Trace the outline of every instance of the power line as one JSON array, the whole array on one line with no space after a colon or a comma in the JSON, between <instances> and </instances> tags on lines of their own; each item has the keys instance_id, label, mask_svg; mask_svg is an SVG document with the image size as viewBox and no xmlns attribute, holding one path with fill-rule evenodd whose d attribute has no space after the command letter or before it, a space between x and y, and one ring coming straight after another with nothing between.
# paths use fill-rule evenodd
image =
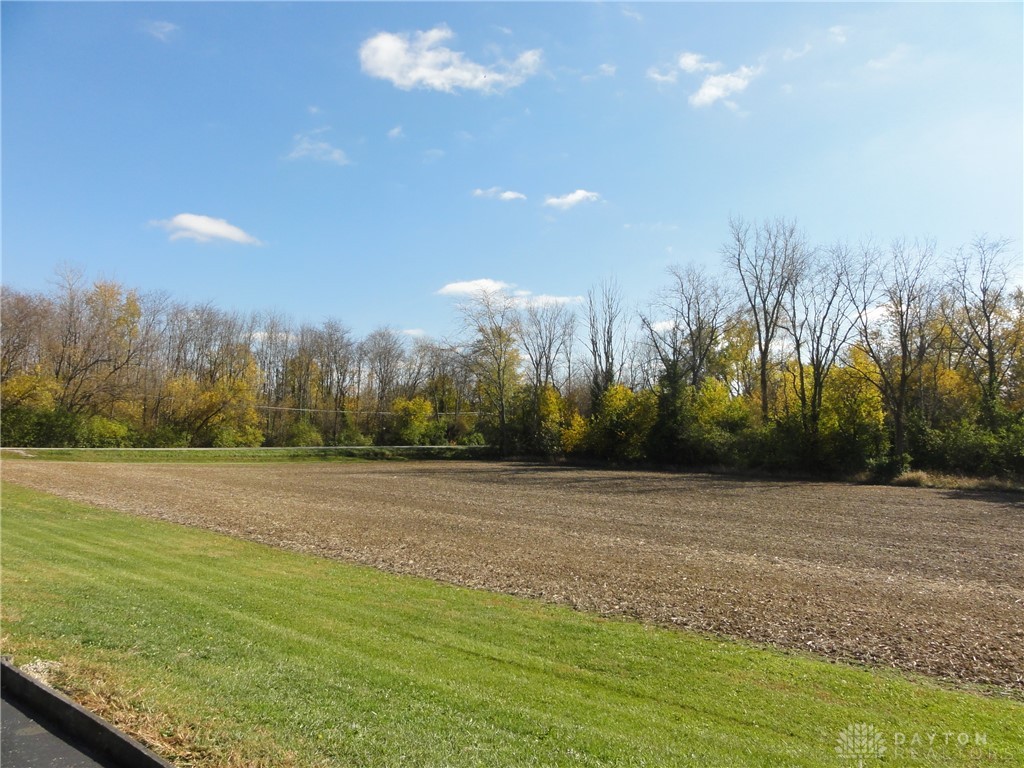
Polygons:
<instances>
[{"instance_id":1,"label":"power line","mask_svg":"<svg viewBox=\"0 0 1024 768\"><path fill-rule=\"evenodd\" d=\"M313 413L364 415L399 415L397 412L389 411L345 410L289 407L257 405L253 408L265 410ZM431 415L440 416L453 416L470 415L475 416L490 415L484 412L468 411L460 411L456 412L438 412Z\"/></svg>"}]
</instances>

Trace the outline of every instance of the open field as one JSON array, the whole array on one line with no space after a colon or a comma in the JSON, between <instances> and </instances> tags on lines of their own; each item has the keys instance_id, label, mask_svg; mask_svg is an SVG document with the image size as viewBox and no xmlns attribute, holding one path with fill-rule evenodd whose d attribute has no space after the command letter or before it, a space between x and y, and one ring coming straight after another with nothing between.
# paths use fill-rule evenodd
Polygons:
<instances>
[{"instance_id":1,"label":"open field","mask_svg":"<svg viewBox=\"0 0 1024 768\"><path fill-rule=\"evenodd\" d=\"M325 462L335 461L433 459L457 460L462 459L487 459L493 457L495 451L487 446L328 446L318 447L198 448L0 448L0 460L35 459L45 461L104 462L131 463L249 463L314 461Z\"/></svg>"},{"instance_id":2,"label":"open field","mask_svg":"<svg viewBox=\"0 0 1024 768\"><path fill-rule=\"evenodd\" d=\"M1024 692L1024 509L1020 496L836 484L752 481L693 475L586 470L499 463L396 463L223 465L93 464L21 460L4 462L3 479L86 503L205 528L280 547L374 565L389 570L572 605L583 610L619 614L850 660L995 687L1019 698Z\"/></svg>"},{"instance_id":3,"label":"open field","mask_svg":"<svg viewBox=\"0 0 1024 768\"><path fill-rule=\"evenodd\" d=\"M182 766L571 766L849 766L855 753L841 737L860 724L873 730L886 748L885 766L1019 766L1024 755L1024 703L946 689L890 672L876 672L629 621L603 619L556 606L289 552L201 530L99 509L5 484L3 502L3 651L22 664L39 658L51 681Z\"/></svg>"}]
</instances>

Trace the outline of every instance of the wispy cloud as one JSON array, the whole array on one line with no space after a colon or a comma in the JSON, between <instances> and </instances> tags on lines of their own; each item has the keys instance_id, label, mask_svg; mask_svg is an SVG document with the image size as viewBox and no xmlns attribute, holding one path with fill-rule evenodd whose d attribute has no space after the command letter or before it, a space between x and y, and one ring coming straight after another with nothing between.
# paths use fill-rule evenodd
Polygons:
<instances>
[{"instance_id":1,"label":"wispy cloud","mask_svg":"<svg viewBox=\"0 0 1024 768\"><path fill-rule=\"evenodd\" d=\"M583 301L583 296L563 296L547 294L534 294L531 290L517 289L514 284L488 278L482 278L474 280L448 283L435 293L439 295L461 297L475 297L485 294L503 294L508 297L513 304L520 307L535 307L557 305L577 304Z\"/></svg>"},{"instance_id":2,"label":"wispy cloud","mask_svg":"<svg viewBox=\"0 0 1024 768\"><path fill-rule=\"evenodd\" d=\"M678 73L676 69L671 69L663 71L656 67L652 66L647 70L646 75L647 78L661 85L673 84L677 81Z\"/></svg>"},{"instance_id":3,"label":"wispy cloud","mask_svg":"<svg viewBox=\"0 0 1024 768\"><path fill-rule=\"evenodd\" d=\"M403 329L401 332L402 334L412 338L419 338L426 337L427 333L425 330L417 328L410 329Z\"/></svg>"},{"instance_id":4,"label":"wispy cloud","mask_svg":"<svg viewBox=\"0 0 1024 768\"><path fill-rule=\"evenodd\" d=\"M642 22L644 19L643 15L629 6L622 6L621 11L624 16L638 22Z\"/></svg>"},{"instance_id":5,"label":"wispy cloud","mask_svg":"<svg viewBox=\"0 0 1024 768\"><path fill-rule=\"evenodd\" d=\"M439 161L446 155L445 151L439 148L433 148L423 151L422 156L423 163L433 163Z\"/></svg>"},{"instance_id":6,"label":"wispy cloud","mask_svg":"<svg viewBox=\"0 0 1024 768\"><path fill-rule=\"evenodd\" d=\"M350 162L345 152L319 137L329 129L323 128L312 131L295 134L292 151L287 155L287 159L291 160L310 159L315 161L344 166Z\"/></svg>"},{"instance_id":7,"label":"wispy cloud","mask_svg":"<svg viewBox=\"0 0 1024 768\"><path fill-rule=\"evenodd\" d=\"M708 61L702 54L691 52L685 52L679 55L677 64L680 69L687 73L712 72L716 71L722 66L719 62Z\"/></svg>"},{"instance_id":8,"label":"wispy cloud","mask_svg":"<svg viewBox=\"0 0 1024 768\"><path fill-rule=\"evenodd\" d=\"M454 38L454 33L444 24L429 30L410 33L380 33L364 41L360 49L360 59L363 72L373 77L388 80L403 91L418 88L450 92L460 89L491 93L500 92L519 85L539 70L543 55L540 49L526 51L510 62L500 62L493 66L486 66L469 60L462 52L454 51L441 44Z\"/></svg>"},{"instance_id":9,"label":"wispy cloud","mask_svg":"<svg viewBox=\"0 0 1024 768\"><path fill-rule=\"evenodd\" d=\"M731 95L743 91L754 77L761 73L762 67L743 66L730 73L714 74L723 66L720 62L707 59L703 54L691 51L685 51L679 54L674 64L666 68L650 67L647 71L646 76L660 85L674 84L678 81L680 72L690 75L706 75L700 86L689 98L689 103L695 107L705 107L721 100L733 110L738 110L738 106L727 98ZM805 51L794 55L804 55Z\"/></svg>"},{"instance_id":10,"label":"wispy cloud","mask_svg":"<svg viewBox=\"0 0 1024 768\"><path fill-rule=\"evenodd\" d=\"M870 69L877 71L886 71L894 69L907 60L911 51L910 46L902 43L885 55L868 61L866 66Z\"/></svg>"},{"instance_id":11,"label":"wispy cloud","mask_svg":"<svg viewBox=\"0 0 1024 768\"><path fill-rule=\"evenodd\" d=\"M179 26L173 23L166 21L155 20L144 22L142 26L143 30L153 37L163 42L168 42L175 33L180 30Z\"/></svg>"},{"instance_id":12,"label":"wispy cloud","mask_svg":"<svg viewBox=\"0 0 1024 768\"><path fill-rule=\"evenodd\" d=\"M615 77L618 69L617 65L610 63L603 63L598 66L594 72L581 75L581 81L586 82L590 82L600 78L608 78Z\"/></svg>"},{"instance_id":13,"label":"wispy cloud","mask_svg":"<svg viewBox=\"0 0 1024 768\"><path fill-rule=\"evenodd\" d=\"M562 196L548 196L545 201L544 205L562 210L567 210L576 206L582 203L595 202L602 198L598 193L581 189L577 189L576 191Z\"/></svg>"},{"instance_id":14,"label":"wispy cloud","mask_svg":"<svg viewBox=\"0 0 1024 768\"><path fill-rule=\"evenodd\" d=\"M676 83L680 72L688 74L697 74L707 72L714 72L721 68L721 63L716 61L709 61L703 54L687 51L680 54L674 63L664 68L653 66L648 69L646 73L647 78L661 85L668 85Z\"/></svg>"},{"instance_id":15,"label":"wispy cloud","mask_svg":"<svg viewBox=\"0 0 1024 768\"><path fill-rule=\"evenodd\" d=\"M699 89L689 97L689 103L695 107L702 107L709 106L720 100L727 100L729 96L744 91L752 80L761 73L761 68L743 66L733 72L706 77ZM730 102L726 101L727 104L735 109L735 105Z\"/></svg>"},{"instance_id":16,"label":"wispy cloud","mask_svg":"<svg viewBox=\"0 0 1024 768\"><path fill-rule=\"evenodd\" d=\"M532 306L537 307L557 305L563 305L578 304L583 302L584 298L578 295L572 296L561 296L545 294L539 294L537 295L527 292L523 295L515 296L515 302L521 306Z\"/></svg>"},{"instance_id":17,"label":"wispy cloud","mask_svg":"<svg viewBox=\"0 0 1024 768\"><path fill-rule=\"evenodd\" d=\"M847 41L847 37L849 30L849 28L845 26L837 25L829 28L828 32L830 40L838 44L843 44Z\"/></svg>"},{"instance_id":18,"label":"wispy cloud","mask_svg":"<svg viewBox=\"0 0 1024 768\"><path fill-rule=\"evenodd\" d=\"M516 191L508 190L495 186L487 189L478 188L473 190L472 195L476 197L492 199L496 199L504 201L525 200L527 199L526 195Z\"/></svg>"},{"instance_id":19,"label":"wispy cloud","mask_svg":"<svg viewBox=\"0 0 1024 768\"><path fill-rule=\"evenodd\" d=\"M390 129L387 133L388 138L394 140L404 137L404 133L401 125L397 125Z\"/></svg>"},{"instance_id":20,"label":"wispy cloud","mask_svg":"<svg viewBox=\"0 0 1024 768\"><path fill-rule=\"evenodd\" d=\"M497 293L513 287L511 284L488 278L482 278L473 280L452 282L445 285L435 292L439 295L450 296L474 296L483 293Z\"/></svg>"},{"instance_id":21,"label":"wispy cloud","mask_svg":"<svg viewBox=\"0 0 1024 768\"><path fill-rule=\"evenodd\" d=\"M170 240L189 239L204 243L219 240L224 240L249 245L262 245L258 239L224 220L207 216L188 213L181 213L168 220L151 221L151 224L165 229L170 232Z\"/></svg>"},{"instance_id":22,"label":"wispy cloud","mask_svg":"<svg viewBox=\"0 0 1024 768\"><path fill-rule=\"evenodd\" d=\"M798 50L788 48L783 52L782 57L784 61L791 61L796 60L805 56L813 49L810 43L806 43L802 49Z\"/></svg>"}]
</instances>

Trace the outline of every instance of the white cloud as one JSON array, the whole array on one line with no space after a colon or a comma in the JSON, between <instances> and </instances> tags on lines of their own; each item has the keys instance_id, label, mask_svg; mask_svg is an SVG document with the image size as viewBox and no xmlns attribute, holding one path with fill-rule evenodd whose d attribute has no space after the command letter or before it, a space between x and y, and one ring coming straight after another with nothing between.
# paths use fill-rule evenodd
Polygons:
<instances>
[{"instance_id":1,"label":"white cloud","mask_svg":"<svg viewBox=\"0 0 1024 768\"><path fill-rule=\"evenodd\" d=\"M661 321L657 321L651 324L651 329L658 333L666 333L676 327L676 322L673 320L663 320Z\"/></svg>"},{"instance_id":2,"label":"white cloud","mask_svg":"<svg viewBox=\"0 0 1024 768\"><path fill-rule=\"evenodd\" d=\"M910 46L901 43L886 55L878 58L872 59L867 62L867 68L878 71L885 71L893 69L908 59L910 51Z\"/></svg>"},{"instance_id":3,"label":"white cloud","mask_svg":"<svg viewBox=\"0 0 1024 768\"><path fill-rule=\"evenodd\" d=\"M743 66L733 72L724 74L707 76L698 91L689 97L689 101L692 106L699 107L709 106L717 101L725 99L731 95L744 91L753 78L760 74L761 69ZM732 108L736 108L732 102L725 102Z\"/></svg>"},{"instance_id":4,"label":"white cloud","mask_svg":"<svg viewBox=\"0 0 1024 768\"><path fill-rule=\"evenodd\" d=\"M638 22L642 22L644 19L643 15L631 8L627 6L623 6L621 9L623 15L626 17Z\"/></svg>"},{"instance_id":5,"label":"white cloud","mask_svg":"<svg viewBox=\"0 0 1024 768\"><path fill-rule=\"evenodd\" d=\"M717 71L721 66L720 62L707 60L703 54L692 52L682 52L677 58L674 64L664 69L652 66L646 71L646 76L659 84L674 84L677 80L680 71L690 74Z\"/></svg>"},{"instance_id":6,"label":"white cloud","mask_svg":"<svg viewBox=\"0 0 1024 768\"><path fill-rule=\"evenodd\" d=\"M149 34L162 42L168 42L175 32L181 28L177 25L166 21L148 21L143 24L143 29Z\"/></svg>"},{"instance_id":7,"label":"white cloud","mask_svg":"<svg viewBox=\"0 0 1024 768\"><path fill-rule=\"evenodd\" d=\"M583 301L583 296L561 296L546 294L534 294L528 290L518 289L512 284L487 278L474 280L449 283L437 291L437 295L474 297L483 294L504 294L516 306L525 308L558 305L577 304Z\"/></svg>"},{"instance_id":8,"label":"white cloud","mask_svg":"<svg viewBox=\"0 0 1024 768\"><path fill-rule=\"evenodd\" d=\"M226 240L242 244L253 245L262 245L259 240L246 232L222 219L188 213L181 213L168 220L153 221L151 224L165 228L170 232L170 240L191 239L201 242L209 242L215 240Z\"/></svg>"},{"instance_id":9,"label":"white cloud","mask_svg":"<svg viewBox=\"0 0 1024 768\"><path fill-rule=\"evenodd\" d=\"M402 334L408 336L412 338L421 338L427 336L427 332L425 330L417 328L411 329L405 329L401 331Z\"/></svg>"},{"instance_id":10,"label":"white cloud","mask_svg":"<svg viewBox=\"0 0 1024 768\"><path fill-rule=\"evenodd\" d=\"M345 166L350 163L345 152L318 137L328 129L319 129L297 134L294 138L293 150L288 154L287 159L294 160L309 158L316 161Z\"/></svg>"},{"instance_id":11,"label":"white cloud","mask_svg":"<svg viewBox=\"0 0 1024 768\"><path fill-rule=\"evenodd\" d=\"M847 40L847 34L850 28L840 25L829 27L828 33L831 40L838 44L844 44Z\"/></svg>"},{"instance_id":12,"label":"white cloud","mask_svg":"<svg viewBox=\"0 0 1024 768\"><path fill-rule=\"evenodd\" d=\"M687 73L710 72L717 71L722 65L718 62L708 62L702 54L690 52L683 52L678 59L678 68Z\"/></svg>"},{"instance_id":13,"label":"white cloud","mask_svg":"<svg viewBox=\"0 0 1024 768\"><path fill-rule=\"evenodd\" d=\"M321 108L316 105L311 105L306 108L308 112L311 116L315 116L321 113Z\"/></svg>"},{"instance_id":14,"label":"white cloud","mask_svg":"<svg viewBox=\"0 0 1024 768\"><path fill-rule=\"evenodd\" d=\"M528 50L512 61L488 67L467 59L463 53L451 50L441 44L454 37L454 33L444 24L430 30L396 34L383 32L365 40L360 49L360 59L363 72L373 77L388 80L400 89L409 90L416 88L430 89L451 93L458 89L474 90L486 93L499 92L519 85L539 70L542 58L541 50Z\"/></svg>"},{"instance_id":15,"label":"white cloud","mask_svg":"<svg viewBox=\"0 0 1024 768\"><path fill-rule=\"evenodd\" d=\"M451 282L445 285L436 292L438 295L451 296L472 296L484 293L496 293L512 287L511 284L487 278L475 279L477 280Z\"/></svg>"},{"instance_id":16,"label":"white cloud","mask_svg":"<svg viewBox=\"0 0 1024 768\"><path fill-rule=\"evenodd\" d=\"M615 77L618 69L617 65L610 63L601 63L593 73L585 74L581 76L581 81L586 82L591 82L599 78L604 78Z\"/></svg>"},{"instance_id":17,"label":"white cloud","mask_svg":"<svg viewBox=\"0 0 1024 768\"><path fill-rule=\"evenodd\" d=\"M511 298L514 305L522 308L564 305L581 303L583 300L583 296L561 296L546 294L534 294L528 290L515 290Z\"/></svg>"},{"instance_id":18,"label":"white cloud","mask_svg":"<svg viewBox=\"0 0 1024 768\"><path fill-rule=\"evenodd\" d=\"M585 202L596 202L602 198L598 193L580 189L575 190L577 191L558 197L552 196L548 196L545 201L544 205L560 209L561 210L567 210L575 206Z\"/></svg>"},{"instance_id":19,"label":"white cloud","mask_svg":"<svg viewBox=\"0 0 1024 768\"><path fill-rule=\"evenodd\" d=\"M809 53L812 49L812 45L807 42L801 50L796 50L787 48L782 55L783 60L788 61L792 61L803 57Z\"/></svg>"},{"instance_id":20,"label":"white cloud","mask_svg":"<svg viewBox=\"0 0 1024 768\"><path fill-rule=\"evenodd\" d=\"M579 304L584 300L582 296L560 296L545 294L534 295L524 291L524 295L516 296L516 303L522 306L532 306L537 307L557 305Z\"/></svg>"},{"instance_id":21,"label":"white cloud","mask_svg":"<svg viewBox=\"0 0 1024 768\"><path fill-rule=\"evenodd\" d=\"M432 163L441 160L446 154L444 150L437 148L426 149L422 154L423 163Z\"/></svg>"},{"instance_id":22,"label":"white cloud","mask_svg":"<svg viewBox=\"0 0 1024 768\"><path fill-rule=\"evenodd\" d=\"M676 82L677 78L677 71L673 69L665 72L660 71L658 68L652 66L647 70L646 75L647 78L652 80L659 84L672 84Z\"/></svg>"},{"instance_id":23,"label":"white cloud","mask_svg":"<svg viewBox=\"0 0 1024 768\"><path fill-rule=\"evenodd\" d=\"M403 129L401 125L397 125L388 131L387 134L388 138L393 140L405 137L404 135Z\"/></svg>"},{"instance_id":24,"label":"white cloud","mask_svg":"<svg viewBox=\"0 0 1024 768\"><path fill-rule=\"evenodd\" d=\"M473 190L472 196L491 199L498 199L503 201L526 200L526 195L512 190L505 190L496 186L486 189L482 189L478 188Z\"/></svg>"}]
</instances>

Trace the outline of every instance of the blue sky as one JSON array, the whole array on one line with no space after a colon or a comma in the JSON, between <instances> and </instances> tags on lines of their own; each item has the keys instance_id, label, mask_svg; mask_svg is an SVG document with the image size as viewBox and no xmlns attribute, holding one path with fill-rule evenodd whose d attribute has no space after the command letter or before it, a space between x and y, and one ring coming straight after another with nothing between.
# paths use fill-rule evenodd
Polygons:
<instances>
[{"instance_id":1,"label":"blue sky","mask_svg":"<svg viewBox=\"0 0 1024 768\"><path fill-rule=\"evenodd\" d=\"M628 299L642 306L662 284L670 264L718 264L730 216L796 218L813 241L929 237L945 252L982 233L1024 241L1024 43L1024 5L1007 4L925 4L171 3L2 3L3 284L23 290L45 290L57 264L75 263L89 275L233 310L277 309L301 323L337 318L361 335L382 324L441 336L454 328L460 283L489 279L531 295L572 299L606 278L616 278Z\"/></svg>"}]
</instances>

